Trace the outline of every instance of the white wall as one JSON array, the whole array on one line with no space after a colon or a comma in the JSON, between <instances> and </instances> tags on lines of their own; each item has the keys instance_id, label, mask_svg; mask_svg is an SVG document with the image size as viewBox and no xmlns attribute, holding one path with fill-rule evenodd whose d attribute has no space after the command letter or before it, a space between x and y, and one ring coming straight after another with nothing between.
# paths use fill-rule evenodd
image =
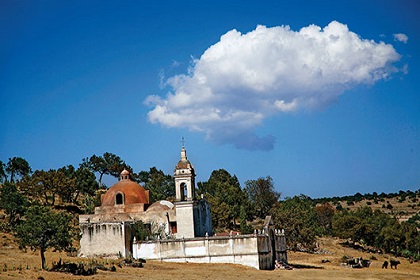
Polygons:
<instances>
[{"instance_id":1,"label":"white wall","mask_svg":"<svg viewBox=\"0 0 420 280\"><path fill-rule=\"evenodd\" d=\"M179 202L175 203L176 211L177 232L176 234L177 238L191 238L195 237L194 228L194 203L185 201L183 202Z\"/></svg>"},{"instance_id":2,"label":"white wall","mask_svg":"<svg viewBox=\"0 0 420 280\"><path fill-rule=\"evenodd\" d=\"M249 236L215 237L203 238L167 240L138 243L133 244L133 257L154 260L159 260L171 262L219 263L232 263L245 265L259 269L259 259L258 252L257 237L251 235Z\"/></svg>"},{"instance_id":3,"label":"white wall","mask_svg":"<svg viewBox=\"0 0 420 280\"><path fill-rule=\"evenodd\" d=\"M123 223L101 223L87 224L88 223L80 225L80 227L82 236L80 242L81 248L78 256L86 257L85 256L91 257L92 256L108 256L113 255L118 256L119 252L124 258L126 249L125 246L125 240L124 227Z\"/></svg>"}]
</instances>

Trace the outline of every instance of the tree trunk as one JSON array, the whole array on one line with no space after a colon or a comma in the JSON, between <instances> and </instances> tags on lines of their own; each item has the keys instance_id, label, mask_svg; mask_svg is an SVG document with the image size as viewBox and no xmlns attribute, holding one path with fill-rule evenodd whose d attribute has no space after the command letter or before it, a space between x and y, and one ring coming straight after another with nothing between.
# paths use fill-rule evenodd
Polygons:
<instances>
[{"instance_id":1,"label":"tree trunk","mask_svg":"<svg viewBox=\"0 0 420 280\"><path fill-rule=\"evenodd\" d=\"M101 172L100 174L99 181L99 187L102 188L102 178L104 174L104 173Z\"/></svg>"},{"instance_id":2,"label":"tree trunk","mask_svg":"<svg viewBox=\"0 0 420 280\"><path fill-rule=\"evenodd\" d=\"M10 176L10 182L14 182L14 172L12 169Z\"/></svg>"},{"instance_id":3,"label":"tree trunk","mask_svg":"<svg viewBox=\"0 0 420 280\"><path fill-rule=\"evenodd\" d=\"M45 254L44 256L45 251L42 247L40 250L41 260L42 271L43 269L44 271L46 264Z\"/></svg>"},{"instance_id":4,"label":"tree trunk","mask_svg":"<svg viewBox=\"0 0 420 280\"><path fill-rule=\"evenodd\" d=\"M45 201L44 206L48 205L48 195L46 191L45 190L44 197L45 197Z\"/></svg>"}]
</instances>

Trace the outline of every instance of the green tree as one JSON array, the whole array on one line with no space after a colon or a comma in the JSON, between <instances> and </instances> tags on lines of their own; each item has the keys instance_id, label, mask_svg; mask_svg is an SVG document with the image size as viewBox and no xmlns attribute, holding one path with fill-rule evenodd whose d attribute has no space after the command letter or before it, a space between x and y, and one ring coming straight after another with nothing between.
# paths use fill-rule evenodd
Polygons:
<instances>
[{"instance_id":1,"label":"green tree","mask_svg":"<svg viewBox=\"0 0 420 280\"><path fill-rule=\"evenodd\" d=\"M361 220L357 217L348 213L347 209L342 211L334 216L332 224L334 235L345 239L351 238L354 239L355 235L356 228L361 222Z\"/></svg>"},{"instance_id":2,"label":"green tree","mask_svg":"<svg viewBox=\"0 0 420 280\"><path fill-rule=\"evenodd\" d=\"M9 216L9 225L13 227L16 223L18 218L23 215L25 210L29 203L25 196L20 193L15 184L10 182L6 182L0 190L0 202L1 208L5 209L5 213Z\"/></svg>"},{"instance_id":3,"label":"green tree","mask_svg":"<svg viewBox=\"0 0 420 280\"><path fill-rule=\"evenodd\" d=\"M79 195L81 194L85 196L94 196L96 195L96 191L99 189L99 185L93 172L86 168L80 167L76 170L76 191L75 195L74 200L77 203Z\"/></svg>"},{"instance_id":4,"label":"green tree","mask_svg":"<svg viewBox=\"0 0 420 280\"><path fill-rule=\"evenodd\" d=\"M401 227L401 225L396 221L397 222L393 222L389 221L391 222L386 226L381 229L380 233L380 237L382 240L382 247L385 251L386 252L397 254L401 251L400 250L403 238Z\"/></svg>"},{"instance_id":5,"label":"green tree","mask_svg":"<svg viewBox=\"0 0 420 280\"><path fill-rule=\"evenodd\" d=\"M316 244L316 237L319 230L316 213L312 206L312 202L309 197L302 195L300 196L296 196L277 203L278 204L269 211L277 227L284 229L287 237L288 246L295 250L306 250L313 251Z\"/></svg>"},{"instance_id":6,"label":"green tree","mask_svg":"<svg viewBox=\"0 0 420 280\"><path fill-rule=\"evenodd\" d=\"M7 181L7 177L5 169L6 169L6 165L1 161L0 162L0 183L2 183L6 181Z\"/></svg>"},{"instance_id":7,"label":"green tree","mask_svg":"<svg viewBox=\"0 0 420 280\"><path fill-rule=\"evenodd\" d=\"M150 225L147 225L145 224L141 221L136 221L132 226L132 236L135 237L137 241L144 241L148 239L151 235L152 234L151 232Z\"/></svg>"},{"instance_id":8,"label":"green tree","mask_svg":"<svg viewBox=\"0 0 420 280\"><path fill-rule=\"evenodd\" d=\"M334 217L333 222L333 230L335 234L339 237L344 238L350 238L356 241L361 242L367 245L374 245L381 226L380 226L378 213L374 213L370 207L361 207L354 211L343 211L339 214Z\"/></svg>"},{"instance_id":9,"label":"green tree","mask_svg":"<svg viewBox=\"0 0 420 280\"><path fill-rule=\"evenodd\" d=\"M248 224L247 218L247 214L244 206L241 206L240 209L240 228L241 234L248 234L252 233L254 229L253 229L252 225Z\"/></svg>"},{"instance_id":10,"label":"green tree","mask_svg":"<svg viewBox=\"0 0 420 280\"><path fill-rule=\"evenodd\" d=\"M245 190L248 195L250 201L252 205L255 215L260 218L264 218L268 214L270 210L278 201L281 195L279 192L275 191L272 178L269 175L265 178L259 178L256 180L249 180L245 182Z\"/></svg>"},{"instance_id":11,"label":"green tree","mask_svg":"<svg viewBox=\"0 0 420 280\"><path fill-rule=\"evenodd\" d=\"M403 234L403 248L413 253L420 252L420 234L416 226L411 223L407 222L402 222L401 225L402 230Z\"/></svg>"},{"instance_id":12,"label":"green tree","mask_svg":"<svg viewBox=\"0 0 420 280\"><path fill-rule=\"evenodd\" d=\"M67 201L69 193L74 190L75 182L75 178L68 178L63 170L54 170L52 169L48 171L36 170L31 176L27 176L23 178L19 185L22 191L27 195L33 198L34 200L44 204L54 206L58 196L62 198L62 200Z\"/></svg>"},{"instance_id":13,"label":"green tree","mask_svg":"<svg viewBox=\"0 0 420 280\"><path fill-rule=\"evenodd\" d=\"M120 157L116 155L111 153L105 152L103 156L99 156L93 155L89 158L83 159L81 166L99 174L99 184L102 188L102 181L103 175L110 175L114 177L118 178L121 172L126 168L131 172L131 167L125 164L125 163Z\"/></svg>"},{"instance_id":14,"label":"green tree","mask_svg":"<svg viewBox=\"0 0 420 280\"><path fill-rule=\"evenodd\" d=\"M166 200L175 197L175 185L173 177L170 175L166 175L162 170L158 170L156 167L152 167L149 171L141 171L134 179L139 183L144 183L144 187L150 191L150 198L151 202L162 200Z\"/></svg>"},{"instance_id":15,"label":"green tree","mask_svg":"<svg viewBox=\"0 0 420 280\"><path fill-rule=\"evenodd\" d=\"M60 176L61 180L65 182L66 186L62 186L58 188L57 193L60 197L62 201L63 202L67 202L69 203L74 202L74 197L77 190L76 182L77 180L76 171L73 165L69 165L58 169L55 175L52 176Z\"/></svg>"},{"instance_id":16,"label":"green tree","mask_svg":"<svg viewBox=\"0 0 420 280\"><path fill-rule=\"evenodd\" d=\"M68 166L58 169L58 172L63 172L67 180L67 187L63 189L60 193L62 200L66 202L72 202L77 204L81 204L78 201L79 195L81 194L85 196L94 196L96 191L99 189L99 185L97 181L94 173L85 167L81 166L76 170L72 165L68 165Z\"/></svg>"},{"instance_id":17,"label":"green tree","mask_svg":"<svg viewBox=\"0 0 420 280\"><path fill-rule=\"evenodd\" d=\"M324 204L316 206L315 209L316 214L318 222L322 229L323 230L323 234L330 234L332 229L332 221L335 213L335 209L332 205L328 203L324 203Z\"/></svg>"},{"instance_id":18,"label":"green tree","mask_svg":"<svg viewBox=\"0 0 420 280\"><path fill-rule=\"evenodd\" d=\"M420 214L418 213L416 213L416 214L409 218L407 222L412 224L419 228L420 228Z\"/></svg>"},{"instance_id":19,"label":"green tree","mask_svg":"<svg viewBox=\"0 0 420 280\"><path fill-rule=\"evenodd\" d=\"M47 207L35 205L30 207L26 212L25 218L17 227L16 234L19 244L22 248L30 247L34 251L39 250L40 252L42 269L46 269L46 264L45 253L47 249L52 248L60 251L63 250L72 250L72 242L75 236L70 225L71 217L65 213L56 213Z\"/></svg>"},{"instance_id":20,"label":"green tree","mask_svg":"<svg viewBox=\"0 0 420 280\"><path fill-rule=\"evenodd\" d=\"M387 253L392 253L398 256L403 251L407 254L413 252L415 253L420 247L420 240L419 233L416 226L409 222L404 222L400 224L398 220L390 215L379 210L372 211L371 207L361 207L354 211L343 211L335 215L333 219L333 233L337 236L343 238L349 238L367 245L383 249Z\"/></svg>"},{"instance_id":21,"label":"green tree","mask_svg":"<svg viewBox=\"0 0 420 280\"><path fill-rule=\"evenodd\" d=\"M209 195L206 199L207 199L211 206L212 216L212 226L215 232L222 232L228 229L230 229L231 221L230 217L231 217L230 209L229 205L225 202L220 200L220 198Z\"/></svg>"},{"instance_id":22,"label":"green tree","mask_svg":"<svg viewBox=\"0 0 420 280\"><path fill-rule=\"evenodd\" d=\"M32 171L30 167L28 162L24 159L19 157L12 157L14 158L9 158L9 160L6 166L6 172L11 175L10 176L10 182L14 182L15 177L18 176L22 177L26 175L29 175Z\"/></svg>"},{"instance_id":23,"label":"green tree","mask_svg":"<svg viewBox=\"0 0 420 280\"><path fill-rule=\"evenodd\" d=\"M197 191L198 195L203 194L212 206L212 224L215 229L219 230L232 229L236 227L236 222L239 217L241 206L245 206L245 211L249 209L248 205L249 205L246 194L242 189L236 176L231 174L223 169L219 169L212 172L207 182L199 182Z\"/></svg>"},{"instance_id":24,"label":"green tree","mask_svg":"<svg viewBox=\"0 0 420 280\"><path fill-rule=\"evenodd\" d=\"M233 220L235 226L235 220L239 218L240 210L241 206L246 206L247 202L246 194L241 188L239 181L235 175L232 176L230 173L223 169L218 169L220 170L213 171L208 181L208 185L213 191L214 195L219 197L221 201L223 201L229 206L230 212L230 219Z\"/></svg>"}]
</instances>

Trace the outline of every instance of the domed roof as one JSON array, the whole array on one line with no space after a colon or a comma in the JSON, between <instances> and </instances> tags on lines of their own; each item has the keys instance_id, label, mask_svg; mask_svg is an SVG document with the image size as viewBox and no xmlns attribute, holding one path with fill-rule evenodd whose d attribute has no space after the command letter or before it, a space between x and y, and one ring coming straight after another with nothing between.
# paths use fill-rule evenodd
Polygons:
<instances>
[{"instance_id":1,"label":"domed roof","mask_svg":"<svg viewBox=\"0 0 420 280\"><path fill-rule=\"evenodd\" d=\"M148 212L167 211L173 209L174 205L174 204L169 201L165 200L161 200L154 203L148 207L147 212Z\"/></svg>"},{"instance_id":2,"label":"domed roof","mask_svg":"<svg viewBox=\"0 0 420 280\"><path fill-rule=\"evenodd\" d=\"M194 170L194 168L193 166L187 158L186 153L186 151L184 147L182 147L181 154L181 158L179 162L178 163L175 168L178 169L187 169Z\"/></svg>"},{"instance_id":3,"label":"domed roof","mask_svg":"<svg viewBox=\"0 0 420 280\"><path fill-rule=\"evenodd\" d=\"M140 203L147 204L149 203L149 192L147 191L137 183L133 181L131 181L127 175L129 175L128 171L124 170L121 174L120 181L113 185L101 198L101 202L102 206L113 206L117 204L126 204L124 205ZM121 203L117 203L117 194L119 193L123 195Z\"/></svg>"}]
</instances>

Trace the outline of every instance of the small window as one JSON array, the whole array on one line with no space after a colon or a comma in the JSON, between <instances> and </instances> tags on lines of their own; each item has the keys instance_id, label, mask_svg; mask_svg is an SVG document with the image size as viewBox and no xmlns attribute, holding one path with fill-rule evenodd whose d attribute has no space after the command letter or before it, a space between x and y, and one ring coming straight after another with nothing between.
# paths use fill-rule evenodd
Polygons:
<instances>
[{"instance_id":1,"label":"small window","mask_svg":"<svg viewBox=\"0 0 420 280\"><path fill-rule=\"evenodd\" d=\"M123 203L123 194L119 193L116 195L116 205L122 205Z\"/></svg>"},{"instance_id":2,"label":"small window","mask_svg":"<svg viewBox=\"0 0 420 280\"><path fill-rule=\"evenodd\" d=\"M170 230L171 234L176 234L177 232L177 226L176 222L170 222Z\"/></svg>"}]
</instances>

